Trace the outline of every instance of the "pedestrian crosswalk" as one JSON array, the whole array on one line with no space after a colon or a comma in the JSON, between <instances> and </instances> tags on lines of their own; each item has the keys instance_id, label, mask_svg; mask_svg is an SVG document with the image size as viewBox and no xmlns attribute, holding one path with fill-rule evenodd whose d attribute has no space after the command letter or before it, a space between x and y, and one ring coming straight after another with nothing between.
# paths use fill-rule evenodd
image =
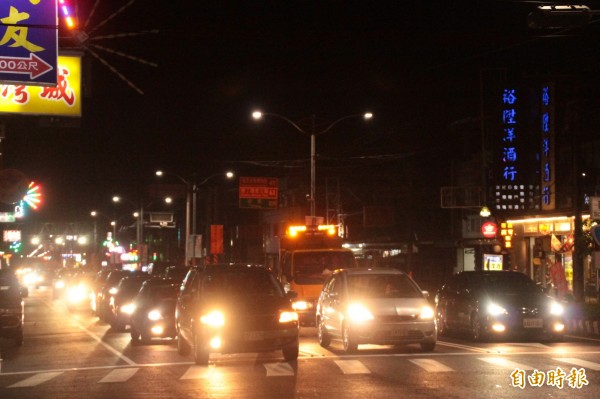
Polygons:
<instances>
[{"instance_id":1,"label":"pedestrian crosswalk","mask_svg":"<svg viewBox=\"0 0 600 399\"><path fill-rule=\"evenodd\" d=\"M485 365L495 370L538 370L544 364L551 368L549 361L557 361L566 368L573 367L581 367L590 372L600 371L600 363L578 358L566 357L540 357L535 364L528 364L517 361L510 356L473 356L468 359L455 360L451 358L437 359L430 357L400 358L393 360L400 363L393 366L394 371L399 367L415 367L420 371L431 373L440 373L463 372L465 367L473 367L480 368ZM218 374L238 373L242 370L256 370L252 367L240 366L233 366L216 362L207 366L172 364L163 364L154 366L146 365L142 367L121 366L110 369L96 382L101 384L120 383L127 382L140 373L153 367L176 367L181 370L178 380L196 380L209 379ZM348 359L332 357L321 361L330 361L334 368L330 369L344 375L368 375L373 373L372 367L380 367L376 359ZM0 373L0 389L14 389L40 386L67 373L84 372L81 370L44 371L36 374L27 373L22 380L6 385L2 383L3 374ZM263 375L268 378L295 377L303 367L309 368L311 362L302 362L300 358L297 363L279 362L267 362L260 365ZM104 371L104 367L95 369L95 371ZM19 373L10 373L12 377Z\"/></svg>"}]
</instances>

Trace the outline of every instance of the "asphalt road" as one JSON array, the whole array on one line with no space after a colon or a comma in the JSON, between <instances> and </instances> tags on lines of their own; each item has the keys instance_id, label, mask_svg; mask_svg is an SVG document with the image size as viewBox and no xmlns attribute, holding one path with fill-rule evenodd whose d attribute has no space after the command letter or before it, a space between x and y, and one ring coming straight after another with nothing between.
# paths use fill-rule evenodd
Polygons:
<instances>
[{"instance_id":1,"label":"asphalt road","mask_svg":"<svg viewBox=\"0 0 600 399\"><path fill-rule=\"evenodd\" d=\"M26 301L25 345L17 349L8 339L1 339L0 398L100 398L105 399L128 398L465 398L600 398L600 340L571 337L560 343L533 342L487 343L473 343L461 337L442 338L433 353L422 353L417 345L398 348L383 346L359 346L359 353L349 356L342 352L340 343L334 342L329 350L319 347L314 328L302 328L300 356L297 362L284 362L279 351L266 354L213 355L208 367L195 366L191 358L178 355L175 342L167 340L147 345L132 346L128 332L112 332L109 325L100 322L88 312L69 312L62 300L52 300L50 289L32 290Z\"/></svg>"}]
</instances>

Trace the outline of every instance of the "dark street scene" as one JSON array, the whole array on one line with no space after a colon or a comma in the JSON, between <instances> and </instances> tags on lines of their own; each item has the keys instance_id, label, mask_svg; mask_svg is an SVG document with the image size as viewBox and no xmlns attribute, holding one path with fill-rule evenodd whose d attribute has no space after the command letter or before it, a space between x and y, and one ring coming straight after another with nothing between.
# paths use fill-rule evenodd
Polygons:
<instances>
[{"instance_id":1,"label":"dark street scene","mask_svg":"<svg viewBox=\"0 0 600 399\"><path fill-rule=\"evenodd\" d=\"M313 1L3 0L0 6L0 397L13 399L224 398L458 398L598 398L600 392L600 1L565 2L513 0L418 1Z\"/></svg>"}]
</instances>

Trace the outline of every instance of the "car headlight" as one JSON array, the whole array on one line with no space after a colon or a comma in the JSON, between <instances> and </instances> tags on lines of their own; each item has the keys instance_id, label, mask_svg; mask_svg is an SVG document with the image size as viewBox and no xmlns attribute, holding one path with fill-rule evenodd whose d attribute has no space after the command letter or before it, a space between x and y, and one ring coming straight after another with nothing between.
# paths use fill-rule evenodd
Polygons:
<instances>
[{"instance_id":1,"label":"car headlight","mask_svg":"<svg viewBox=\"0 0 600 399\"><path fill-rule=\"evenodd\" d=\"M108 292L110 295L114 295L117 294L118 290L116 287L111 287L108 291Z\"/></svg>"},{"instance_id":2,"label":"car headlight","mask_svg":"<svg viewBox=\"0 0 600 399\"><path fill-rule=\"evenodd\" d=\"M294 301L292 305L293 309L297 311L307 310L310 306L309 302L301 300L297 301Z\"/></svg>"},{"instance_id":3,"label":"car headlight","mask_svg":"<svg viewBox=\"0 0 600 399\"><path fill-rule=\"evenodd\" d=\"M148 319L154 321L156 321L162 319L162 315L160 311L156 310L153 310L148 313Z\"/></svg>"},{"instance_id":4,"label":"car headlight","mask_svg":"<svg viewBox=\"0 0 600 399\"><path fill-rule=\"evenodd\" d=\"M348 317L351 321L358 322L363 322L375 319L372 314L364 305L360 304L351 304L348 308Z\"/></svg>"},{"instance_id":5,"label":"car headlight","mask_svg":"<svg viewBox=\"0 0 600 399\"><path fill-rule=\"evenodd\" d=\"M213 311L203 315L202 315L200 319L201 323L212 327L219 327L224 325L225 323L225 318L222 312L220 311Z\"/></svg>"},{"instance_id":6,"label":"car headlight","mask_svg":"<svg viewBox=\"0 0 600 399\"><path fill-rule=\"evenodd\" d=\"M65 286L65 282L63 280L59 280L57 281L56 281L54 286L55 286L56 289L63 289Z\"/></svg>"},{"instance_id":7,"label":"car headlight","mask_svg":"<svg viewBox=\"0 0 600 399\"><path fill-rule=\"evenodd\" d=\"M279 322L282 323L288 323L296 321L298 321L298 314L294 311L281 311L279 317Z\"/></svg>"},{"instance_id":8,"label":"car headlight","mask_svg":"<svg viewBox=\"0 0 600 399\"><path fill-rule=\"evenodd\" d=\"M87 297L85 288L81 286L76 286L68 289L67 296L68 301L71 302L80 302L86 299L86 297Z\"/></svg>"},{"instance_id":9,"label":"car headlight","mask_svg":"<svg viewBox=\"0 0 600 399\"><path fill-rule=\"evenodd\" d=\"M432 307L428 306L423 306L425 307L422 307L420 312L419 319L424 320L431 320L434 318L435 314L435 313Z\"/></svg>"},{"instance_id":10,"label":"car headlight","mask_svg":"<svg viewBox=\"0 0 600 399\"><path fill-rule=\"evenodd\" d=\"M502 314L507 314L507 310L502 307L494 303L489 303L486 309L488 314L494 316L498 316Z\"/></svg>"},{"instance_id":11,"label":"car headlight","mask_svg":"<svg viewBox=\"0 0 600 399\"><path fill-rule=\"evenodd\" d=\"M122 306L121 305L120 311L123 313L130 315L134 312L135 308L135 305L132 303L128 303Z\"/></svg>"},{"instance_id":12,"label":"car headlight","mask_svg":"<svg viewBox=\"0 0 600 399\"><path fill-rule=\"evenodd\" d=\"M556 316L561 316L564 312L564 307L560 304L554 301L553 300L550 306L550 314Z\"/></svg>"}]
</instances>

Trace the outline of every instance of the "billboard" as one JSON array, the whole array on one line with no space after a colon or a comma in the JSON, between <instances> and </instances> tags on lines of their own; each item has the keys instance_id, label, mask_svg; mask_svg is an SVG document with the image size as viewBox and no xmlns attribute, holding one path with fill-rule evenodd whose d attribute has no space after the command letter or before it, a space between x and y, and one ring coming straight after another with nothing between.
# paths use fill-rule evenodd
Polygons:
<instances>
[{"instance_id":1,"label":"billboard","mask_svg":"<svg viewBox=\"0 0 600 399\"><path fill-rule=\"evenodd\" d=\"M9 1L0 1L0 82L32 85L55 86L58 82L57 64L58 44L58 20L56 0L13 0Z\"/></svg>"},{"instance_id":2,"label":"billboard","mask_svg":"<svg viewBox=\"0 0 600 399\"><path fill-rule=\"evenodd\" d=\"M0 113L61 116L76 117L81 117L81 56L66 55L58 57L58 84L54 86L33 86L0 84Z\"/></svg>"},{"instance_id":3,"label":"billboard","mask_svg":"<svg viewBox=\"0 0 600 399\"><path fill-rule=\"evenodd\" d=\"M267 209L276 209L278 204L278 178L262 177L239 177L239 207L242 208Z\"/></svg>"}]
</instances>

